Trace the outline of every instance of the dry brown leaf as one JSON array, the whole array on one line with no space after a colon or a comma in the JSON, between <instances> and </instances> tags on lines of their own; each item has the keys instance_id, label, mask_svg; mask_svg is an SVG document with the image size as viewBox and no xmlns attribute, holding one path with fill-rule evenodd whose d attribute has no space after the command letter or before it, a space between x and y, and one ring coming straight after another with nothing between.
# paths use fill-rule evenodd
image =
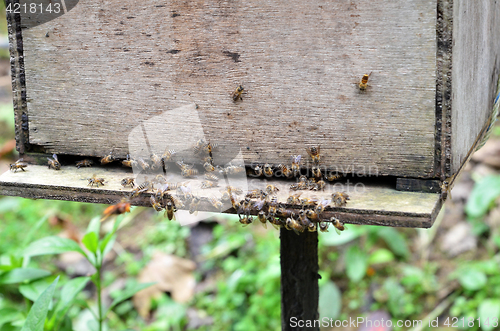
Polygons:
<instances>
[{"instance_id":1,"label":"dry brown leaf","mask_svg":"<svg viewBox=\"0 0 500 331\"><path fill-rule=\"evenodd\" d=\"M196 268L196 264L193 261L166 254L160 252L156 252L151 260L138 276L139 283L157 282L156 284L135 294L133 298L133 304L143 318L148 318L151 306L151 299L159 297L163 292L171 292L172 299L180 303L184 303L190 300L194 294L194 289L196 284L193 272Z\"/></svg>"}]
</instances>

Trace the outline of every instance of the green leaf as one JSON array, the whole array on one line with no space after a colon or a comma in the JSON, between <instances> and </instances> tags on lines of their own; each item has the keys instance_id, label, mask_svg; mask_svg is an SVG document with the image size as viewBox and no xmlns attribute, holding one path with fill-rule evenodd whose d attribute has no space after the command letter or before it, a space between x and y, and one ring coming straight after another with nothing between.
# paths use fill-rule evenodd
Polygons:
<instances>
[{"instance_id":1,"label":"green leaf","mask_svg":"<svg viewBox=\"0 0 500 331\"><path fill-rule=\"evenodd\" d=\"M357 245L353 245L347 250L345 259L349 262L346 265L346 271L347 275L351 281L356 282L360 281L365 275L368 266L367 261L367 255L363 252L360 249Z\"/></svg>"},{"instance_id":2,"label":"green leaf","mask_svg":"<svg viewBox=\"0 0 500 331\"><path fill-rule=\"evenodd\" d=\"M352 241L359 237L361 233L355 230L355 228L351 229L349 228L338 235L333 227L334 226L329 226L329 231L321 234L320 239L323 244L327 246L338 246L343 245ZM349 227L353 227L351 224Z\"/></svg>"},{"instance_id":3,"label":"green leaf","mask_svg":"<svg viewBox=\"0 0 500 331\"><path fill-rule=\"evenodd\" d=\"M319 308L320 318L327 317L336 320L340 314L342 305L342 296L340 291L334 282L329 281L320 288L319 301Z\"/></svg>"},{"instance_id":4,"label":"green leaf","mask_svg":"<svg viewBox=\"0 0 500 331\"><path fill-rule=\"evenodd\" d=\"M397 255L402 257L406 257L409 255L409 251L406 242L405 238L402 236L400 232L393 228L386 227L379 230L377 235L382 238L393 252Z\"/></svg>"},{"instance_id":5,"label":"green leaf","mask_svg":"<svg viewBox=\"0 0 500 331\"><path fill-rule=\"evenodd\" d=\"M492 204L497 197L500 196L500 176L491 175L485 177L476 183L467 202L465 209L466 212L469 217L474 218L480 217L486 214Z\"/></svg>"},{"instance_id":6,"label":"green leaf","mask_svg":"<svg viewBox=\"0 0 500 331\"><path fill-rule=\"evenodd\" d=\"M500 318L500 299L488 299L481 302L478 308L478 316L481 321L481 329L487 331L495 329L495 325L494 321ZM488 318L491 323L485 323Z\"/></svg>"},{"instance_id":7,"label":"green leaf","mask_svg":"<svg viewBox=\"0 0 500 331\"><path fill-rule=\"evenodd\" d=\"M47 219L48 219L48 215L42 217L34 226L30 227L30 229L26 235L24 235L22 244L21 245L22 248L25 248L32 240L34 236L41 226L46 223Z\"/></svg>"},{"instance_id":8,"label":"green leaf","mask_svg":"<svg viewBox=\"0 0 500 331\"><path fill-rule=\"evenodd\" d=\"M371 254L368 260L368 264L371 265L386 263L394 261L395 258L392 252L386 249L382 248L377 250Z\"/></svg>"},{"instance_id":9,"label":"green leaf","mask_svg":"<svg viewBox=\"0 0 500 331\"><path fill-rule=\"evenodd\" d=\"M3 324L9 323L18 320L22 320L23 316L20 310L19 309L9 308L2 308L4 309L0 309L0 329Z\"/></svg>"},{"instance_id":10,"label":"green leaf","mask_svg":"<svg viewBox=\"0 0 500 331\"><path fill-rule=\"evenodd\" d=\"M110 233L105 236L105 238L100 243L99 248L102 254L103 259L107 253L112 249L117 237L117 235Z\"/></svg>"},{"instance_id":11,"label":"green leaf","mask_svg":"<svg viewBox=\"0 0 500 331\"><path fill-rule=\"evenodd\" d=\"M96 217L94 217L89 223L86 233L91 233L91 232L95 233L99 238L100 231L100 227L101 223L100 220L100 216Z\"/></svg>"},{"instance_id":12,"label":"green leaf","mask_svg":"<svg viewBox=\"0 0 500 331\"><path fill-rule=\"evenodd\" d=\"M59 279L59 276L54 281L40 296L33 305L29 312L26 320L24 325L20 331L43 331L45 321L49 307L50 303L51 303L55 288Z\"/></svg>"},{"instance_id":13,"label":"green leaf","mask_svg":"<svg viewBox=\"0 0 500 331\"><path fill-rule=\"evenodd\" d=\"M0 284L12 284L19 283L27 281L31 281L37 279L49 276L51 272L44 270L32 268L17 268L0 275Z\"/></svg>"},{"instance_id":14,"label":"green leaf","mask_svg":"<svg viewBox=\"0 0 500 331\"><path fill-rule=\"evenodd\" d=\"M34 256L55 254L59 254L72 251L78 252L85 256L87 256L80 247L75 241L65 238L54 236L43 238L32 243L24 250L24 255L30 256Z\"/></svg>"},{"instance_id":15,"label":"green leaf","mask_svg":"<svg viewBox=\"0 0 500 331\"><path fill-rule=\"evenodd\" d=\"M85 234L81 241L87 249L91 252L95 254L97 252L98 244L98 237L96 233L94 232L89 232Z\"/></svg>"},{"instance_id":16,"label":"green leaf","mask_svg":"<svg viewBox=\"0 0 500 331\"><path fill-rule=\"evenodd\" d=\"M467 269L463 268L457 277L460 283L465 289L474 291L483 288L487 282L487 278L485 274L481 271L473 269Z\"/></svg>"},{"instance_id":17,"label":"green leaf","mask_svg":"<svg viewBox=\"0 0 500 331\"><path fill-rule=\"evenodd\" d=\"M50 278L46 278L25 284L20 285L19 288L20 293L26 298L34 302L36 301L36 300L47 287L52 283L53 279L54 278L50 279L51 277Z\"/></svg>"},{"instance_id":18,"label":"green leaf","mask_svg":"<svg viewBox=\"0 0 500 331\"><path fill-rule=\"evenodd\" d=\"M124 301L130 298L136 293L142 290L155 284L157 283L151 282L153 283L149 283L135 284L130 286L123 290L113 301L111 305L108 309L108 311L113 309L115 306Z\"/></svg>"},{"instance_id":19,"label":"green leaf","mask_svg":"<svg viewBox=\"0 0 500 331\"><path fill-rule=\"evenodd\" d=\"M80 293L90 280L90 277L79 277L71 280L66 283L61 290L61 294L60 299L58 303L50 321L50 326L58 326L63 320L67 312L73 303L76 296Z\"/></svg>"}]
</instances>

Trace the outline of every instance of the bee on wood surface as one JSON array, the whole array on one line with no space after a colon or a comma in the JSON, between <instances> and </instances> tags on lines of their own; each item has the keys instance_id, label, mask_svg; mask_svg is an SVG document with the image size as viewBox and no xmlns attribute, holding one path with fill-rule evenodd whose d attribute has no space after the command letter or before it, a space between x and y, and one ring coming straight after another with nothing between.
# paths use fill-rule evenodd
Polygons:
<instances>
[{"instance_id":1,"label":"bee on wood surface","mask_svg":"<svg viewBox=\"0 0 500 331\"><path fill-rule=\"evenodd\" d=\"M82 167L91 167L93 163L93 161L92 160L84 159L85 160L78 161L76 164L76 166L78 169Z\"/></svg>"},{"instance_id":2,"label":"bee on wood surface","mask_svg":"<svg viewBox=\"0 0 500 331\"><path fill-rule=\"evenodd\" d=\"M263 200L259 200L254 203L253 207L258 210L262 210L263 206L264 208L265 201Z\"/></svg>"},{"instance_id":3,"label":"bee on wood surface","mask_svg":"<svg viewBox=\"0 0 500 331\"><path fill-rule=\"evenodd\" d=\"M300 201L302 207L314 207L316 205L317 201L317 199L313 198L309 198L305 197L307 198L301 198Z\"/></svg>"},{"instance_id":4,"label":"bee on wood surface","mask_svg":"<svg viewBox=\"0 0 500 331\"><path fill-rule=\"evenodd\" d=\"M317 179L317 180L322 178L322 173L320 167L313 166L312 169L312 174L315 179Z\"/></svg>"},{"instance_id":5,"label":"bee on wood surface","mask_svg":"<svg viewBox=\"0 0 500 331\"><path fill-rule=\"evenodd\" d=\"M273 185L269 184L266 187L266 192L269 194L273 194L279 191L279 189Z\"/></svg>"},{"instance_id":6,"label":"bee on wood surface","mask_svg":"<svg viewBox=\"0 0 500 331\"><path fill-rule=\"evenodd\" d=\"M94 173L93 177L89 178L88 179L88 186L89 184L92 188L95 184L98 188L100 184L101 185L104 186L104 182L105 182L104 178L98 178Z\"/></svg>"},{"instance_id":7,"label":"bee on wood surface","mask_svg":"<svg viewBox=\"0 0 500 331\"><path fill-rule=\"evenodd\" d=\"M319 217L321 213L325 210L326 206L330 203L330 200L325 200L327 199L323 200L322 200L319 202L317 204L314 208L315 211L318 216Z\"/></svg>"},{"instance_id":8,"label":"bee on wood surface","mask_svg":"<svg viewBox=\"0 0 500 331\"><path fill-rule=\"evenodd\" d=\"M319 223L319 227L321 232L330 232L328 231L329 223L330 222L325 222L323 221Z\"/></svg>"},{"instance_id":9,"label":"bee on wood surface","mask_svg":"<svg viewBox=\"0 0 500 331\"><path fill-rule=\"evenodd\" d=\"M186 205L182 202L182 200L175 197L169 195L169 200L171 200L174 205L175 209L174 211L176 211L177 208L182 208Z\"/></svg>"},{"instance_id":10,"label":"bee on wood surface","mask_svg":"<svg viewBox=\"0 0 500 331\"><path fill-rule=\"evenodd\" d=\"M204 165L204 169L208 172L213 172L215 171L215 167L213 166L214 165L208 162L205 162Z\"/></svg>"},{"instance_id":11,"label":"bee on wood surface","mask_svg":"<svg viewBox=\"0 0 500 331\"><path fill-rule=\"evenodd\" d=\"M148 190L152 190L154 187L153 183L147 180L147 177L146 180L138 186L133 190L131 192L131 196L132 198L137 196L141 193L147 192Z\"/></svg>"},{"instance_id":12,"label":"bee on wood surface","mask_svg":"<svg viewBox=\"0 0 500 331\"><path fill-rule=\"evenodd\" d=\"M142 170L146 171L150 169L150 166L148 162L147 162L142 158L137 158L137 163Z\"/></svg>"},{"instance_id":13,"label":"bee on wood surface","mask_svg":"<svg viewBox=\"0 0 500 331\"><path fill-rule=\"evenodd\" d=\"M150 159L152 163L151 168L152 169L154 170L159 169L163 167L163 162L161 157L154 153L153 152L150 156Z\"/></svg>"},{"instance_id":14,"label":"bee on wood surface","mask_svg":"<svg viewBox=\"0 0 500 331\"><path fill-rule=\"evenodd\" d=\"M269 201L268 213L268 217L276 217L277 210L278 206L278 198L275 196L274 195L271 199L270 203Z\"/></svg>"},{"instance_id":15,"label":"bee on wood surface","mask_svg":"<svg viewBox=\"0 0 500 331\"><path fill-rule=\"evenodd\" d=\"M232 175L241 173L245 172L245 167L241 165L228 165L225 169L225 173L229 175Z\"/></svg>"},{"instance_id":16,"label":"bee on wood surface","mask_svg":"<svg viewBox=\"0 0 500 331\"><path fill-rule=\"evenodd\" d=\"M206 173L204 176L204 178L210 181L216 182L219 181L219 177L215 174L210 173Z\"/></svg>"},{"instance_id":17,"label":"bee on wood surface","mask_svg":"<svg viewBox=\"0 0 500 331\"><path fill-rule=\"evenodd\" d=\"M108 155L102 158L101 158L100 162L102 166L103 165L113 162L115 159L115 157L111 154Z\"/></svg>"},{"instance_id":18,"label":"bee on wood surface","mask_svg":"<svg viewBox=\"0 0 500 331\"><path fill-rule=\"evenodd\" d=\"M309 155L312 159L313 163L318 164L319 164L320 160L320 146L318 145L319 146L315 147L306 148L306 150Z\"/></svg>"},{"instance_id":19,"label":"bee on wood surface","mask_svg":"<svg viewBox=\"0 0 500 331\"><path fill-rule=\"evenodd\" d=\"M451 195L450 193L451 189L450 187L450 183L449 179L445 180L444 180L441 185L441 198L443 201L447 199L447 198L449 194L451 199Z\"/></svg>"},{"instance_id":20,"label":"bee on wood surface","mask_svg":"<svg viewBox=\"0 0 500 331\"><path fill-rule=\"evenodd\" d=\"M156 200L154 196L152 195L150 198L150 202L152 206L155 210L159 212L159 211L163 210L163 208L160 203Z\"/></svg>"},{"instance_id":21,"label":"bee on wood surface","mask_svg":"<svg viewBox=\"0 0 500 331\"><path fill-rule=\"evenodd\" d=\"M261 166L257 165L256 165L253 170L254 170L254 175L255 177L259 177L262 176L263 172L263 168Z\"/></svg>"},{"instance_id":22,"label":"bee on wood surface","mask_svg":"<svg viewBox=\"0 0 500 331\"><path fill-rule=\"evenodd\" d=\"M206 141L202 138L198 140L193 148L194 152L194 154L199 154L203 151L205 150L205 146L207 145Z\"/></svg>"},{"instance_id":23,"label":"bee on wood surface","mask_svg":"<svg viewBox=\"0 0 500 331\"><path fill-rule=\"evenodd\" d=\"M187 178L192 177L194 177L198 175L198 170L196 169L183 169L181 172L181 174L182 176Z\"/></svg>"},{"instance_id":24,"label":"bee on wood surface","mask_svg":"<svg viewBox=\"0 0 500 331\"><path fill-rule=\"evenodd\" d=\"M166 150L161 157L161 159L165 167L165 163L169 161L170 161L171 158L176 154L175 150L171 149L172 150Z\"/></svg>"},{"instance_id":25,"label":"bee on wood surface","mask_svg":"<svg viewBox=\"0 0 500 331\"><path fill-rule=\"evenodd\" d=\"M248 215L250 214L251 203L251 199L249 197L245 197L245 198L239 205L239 209L237 210L237 214L241 214Z\"/></svg>"},{"instance_id":26,"label":"bee on wood surface","mask_svg":"<svg viewBox=\"0 0 500 331\"><path fill-rule=\"evenodd\" d=\"M194 196L193 197L190 204L189 209L189 213L191 214L195 214L195 216L198 212L199 205L201 201L200 197Z\"/></svg>"},{"instance_id":27,"label":"bee on wood surface","mask_svg":"<svg viewBox=\"0 0 500 331\"><path fill-rule=\"evenodd\" d=\"M279 209L278 207L277 215L278 217L286 219L286 218L292 216L290 215L294 214L292 210L284 208L285 207L280 207Z\"/></svg>"},{"instance_id":28,"label":"bee on wood surface","mask_svg":"<svg viewBox=\"0 0 500 331\"><path fill-rule=\"evenodd\" d=\"M213 161L214 163L213 157L209 156L205 156L207 157L202 158L202 160L204 163L208 163L213 165L214 164Z\"/></svg>"},{"instance_id":29,"label":"bee on wood surface","mask_svg":"<svg viewBox=\"0 0 500 331\"><path fill-rule=\"evenodd\" d=\"M308 231L311 232L317 232L317 223L313 222L311 222L307 228Z\"/></svg>"},{"instance_id":30,"label":"bee on wood surface","mask_svg":"<svg viewBox=\"0 0 500 331\"><path fill-rule=\"evenodd\" d=\"M261 223L263 226L263 227L267 229L267 219L264 211L260 211L257 216L257 218Z\"/></svg>"},{"instance_id":31,"label":"bee on wood surface","mask_svg":"<svg viewBox=\"0 0 500 331\"><path fill-rule=\"evenodd\" d=\"M25 168L29 165L28 164L23 162L23 158L21 158L14 163L10 164L10 171L17 172L20 168L22 171L26 171L23 169Z\"/></svg>"},{"instance_id":32,"label":"bee on wood surface","mask_svg":"<svg viewBox=\"0 0 500 331\"><path fill-rule=\"evenodd\" d=\"M273 171L272 165L270 164L265 164L264 167L264 172L265 176L269 177L273 176L274 172Z\"/></svg>"},{"instance_id":33,"label":"bee on wood surface","mask_svg":"<svg viewBox=\"0 0 500 331\"><path fill-rule=\"evenodd\" d=\"M253 221L253 217L248 215L249 216L241 217L240 215L239 221L243 226L244 227L245 227L252 223Z\"/></svg>"},{"instance_id":34,"label":"bee on wood surface","mask_svg":"<svg viewBox=\"0 0 500 331\"><path fill-rule=\"evenodd\" d=\"M121 180L121 184L123 187L130 186L132 188L134 188L135 184L135 178L131 177L127 177Z\"/></svg>"},{"instance_id":35,"label":"bee on wood surface","mask_svg":"<svg viewBox=\"0 0 500 331\"><path fill-rule=\"evenodd\" d=\"M137 161L133 160L134 159L131 159L129 154L127 154L127 156L125 160L122 160L122 165L128 167L133 167L134 165L137 166Z\"/></svg>"},{"instance_id":36,"label":"bee on wood surface","mask_svg":"<svg viewBox=\"0 0 500 331\"><path fill-rule=\"evenodd\" d=\"M304 190L308 188L309 186L307 177L302 175L299 179L299 182L290 185L290 189L293 190Z\"/></svg>"},{"instance_id":37,"label":"bee on wood surface","mask_svg":"<svg viewBox=\"0 0 500 331\"><path fill-rule=\"evenodd\" d=\"M248 191L245 196L250 198L253 199L257 199L261 198L262 194L262 191L259 189L255 189Z\"/></svg>"},{"instance_id":38,"label":"bee on wood surface","mask_svg":"<svg viewBox=\"0 0 500 331\"><path fill-rule=\"evenodd\" d=\"M341 231L347 230L347 228L341 221L334 217L331 217L331 222L335 228L335 230L340 236Z\"/></svg>"},{"instance_id":39,"label":"bee on wood surface","mask_svg":"<svg viewBox=\"0 0 500 331\"><path fill-rule=\"evenodd\" d=\"M175 220L175 216L174 212L176 212L176 207L173 201L172 202L170 198L169 200L166 201L165 206L165 211L164 215L166 215L169 220Z\"/></svg>"},{"instance_id":40,"label":"bee on wood surface","mask_svg":"<svg viewBox=\"0 0 500 331\"><path fill-rule=\"evenodd\" d=\"M207 179L207 181L203 181L201 184L201 188L203 189L214 188L212 187L217 187L219 186L217 182L212 181L208 181Z\"/></svg>"},{"instance_id":41,"label":"bee on wood surface","mask_svg":"<svg viewBox=\"0 0 500 331\"><path fill-rule=\"evenodd\" d=\"M347 193L341 192L337 192L332 194L332 203L333 203L335 207L342 207L346 205L348 199L349 200L350 200L349 196Z\"/></svg>"},{"instance_id":42,"label":"bee on wood surface","mask_svg":"<svg viewBox=\"0 0 500 331\"><path fill-rule=\"evenodd\" d=\"M287 217L286 224L287 228L291 229L298 235L300 235L301 232L304 232L304 226L298 221L291 217L289 217L288 219Z\"/></svg>"},{"instance_id":43,"label":"bee on wood surface","mask_svg":"<svg viewBox=\"0 0 500 331\"><path fill-rule=\"evenodd\" d=\"M239 99L242 100L242 94L244 90L244 89L240 84L233 93L232 96L233 101L235 102Z\"/></svg>"},{"instance_id":44,"label":"bee on wood surface","mask_svg":"<svg viewBox=\"0 0 500 331\"><path fill-rule=\"evenodd\" d=\"M220 212L222 212L223 206L222 202L215 197L213 196L208 199L208 200L214 208Z\"/></svg>"},{"instance_id":45,"label":"bee on wood surface","mask_svg":"<svg viewBox=\"0 0 500 331\"><path fill-rule=\"evenodd\" d=\"M297 194L294 194L289 196L287 200L287 204L293 205L297 205L300 204L300 197L301 193Z\"/></svg>"},{"instance_id":46,"label":"bee on wood surface","mask_svg":"<svg viewBox=\"0 0 500 331\"><path fill-rule=\"evenodd\" d=\"M314 222L318 222L319 220L319 216L316 211L311 209L307 209L305 213L305 216L310 220Z\"/></svg>"},{"instance_id":47,"label":"bee on wood surface","mask_svg":"<svg viewBox=\"0 0 500 331\"><path fill-rule=\"evenodd\" d=\"M285 222L281 220L278 218L272 218L268 217L267 219L272 226L276 229L279 230L279 228L285 226Z\"/></svg>"},{"instance_id":48,"label":"bee on wood surface","mask_svg":"<svg viewBox=\"0 0 500 331\"><path fill-rule=\"evenodd\" d=\"M307 216L306 210L302 209L299 212L299 219L302 225L306 228L308 227L311 222Z\"/></svg>"},{"instance_id":49,"label":"bee on wood surface","mask_svg":"<svg viewBox=\"0 0 500 331\"><path fill-rule=\"evenodd\" d=\"M60 170L61 166L60 161L59 163L58 158L56 154L53 154L53 159L47 158L48 162L48 168L51 169L51 168L55 170Z\"/></svg>"},{"instance_id":50,"label":"bee on wood surface","mask_svg":"<svg viewBox=\"0 0 500 331\"><path fill-rule=\"evenodd\" d=\"M294 171L292 169L285 165L281 164L279 164L278 167L282 172L285 177L290 178L294 176Z\"/></svg>"},{"instance_id":51,"label":"bee on wood surface","mask_svg":"<svg viewBox=\"0 0 500 331\"><path fill-rule=\"evenodd\" d=\"M243 190L240 188L239 188L232 186L227 186L226 189L228 192L233 193L237 195L239 195L243 194Z\"/></svg>"},{"instance_id":52,"label":"bee on wood surface","mask_svg":"<svg viewBox=\"0 0 500 331\"><path fill-rule=\"evenodd\" d=\"M362 91L366 90L366 89L368 85L368 80L371 74L371 71L370 74L364 74L359 83L359 89Z\"/></svg>"},{"instance_id":53,"label":"bee on wood surface","mask_svg":"<svg viewBox=\"0 0 500 331\"><path fill-rule=\"evenodd\" d=\"M326 185L326 184L323 180L319 180L310 185L310 189L316 191L323 190Z\"/></svg>"},{"instance_id":54,"label":"bee on wood surface","mask_svg":"<svg viewBox=\"0 0 500 331\"><path fill-rule=\"evenodd\" d=\"M329 181L334 181L339 179L342 178L342 175L337 174L332 171L331 172L327 172L327 174L325 176L326 180Z\"/></svg>"},{"instance_id":55,"label":"bee on wood surface","mask_svg":"<svg viewBox=\"0 0 500 331\"><path fill-rule=\"evenodd\" d=\"M191 188L190 187L185 185L182 185L177 188L177 195L185 201L191 201L193 198L193 196L191 192Z\"/></svg>"},{"instance_id":56,"label":"bee on wood surface","mask_svg":"<svg viewBox=\"0 0 500 331\"><path fill-rule=\"evenodd\" d=\"M128 212L130 212L130 208L131 206L129 202L126 198L124 198L118 203L114 205L108 207L104 210L103 215L101 222L108 218L109 216L122 214Z\"/></svg>"},{"instance_id":57,"label":"bee on wood surface","mask_svg":"<svg viewBox=\"0 0 500 331\"><path fill-rule=\"evenodd\" d=\"M300 173L300 169L301 155L293 155L295 156L291 156L291 169L293 172L294 177L297 177Z\"/></svg>"}]
</instances>

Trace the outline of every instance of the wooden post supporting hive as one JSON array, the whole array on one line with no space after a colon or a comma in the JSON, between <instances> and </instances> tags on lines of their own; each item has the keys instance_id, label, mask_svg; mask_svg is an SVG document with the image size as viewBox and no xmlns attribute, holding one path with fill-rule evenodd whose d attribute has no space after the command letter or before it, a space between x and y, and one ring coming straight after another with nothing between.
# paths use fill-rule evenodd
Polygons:
<instances>
[{"instance_id":1,"label":"wooden post supporting hive","mask_svg":"<svg viewBox=\"0 0 500 331\"><path fill-rule=\"evenodd\" d=\"M175 0L110 0L105 2L66 0L65 14L48 17L45 13L23 13L23 0L7 0L17 147L30 166L24 171L6 173L0 176L0 194L39 198L108 203L115 203L133 191L120 185L121 180L133 173L116 162L104 166L76 169L73 162L86 157L98 164L99 159L110 154L121 161L129 155L149 161L153 154L162 155L167 149L177 150L176 161L191 162L203 173L203 163L192 149L201 137L220 148L213 152L213 165L228 169L236 163L246 166L246 176L237 180L226 173L218 188L202 189L202 176L188 179L195 195L221 197L220 189L237 182L247 189L263 189L270 184L280 189L275 196L281 207L298 212L301 206L286 203L294 179L285 178L279 164L290 166L290 157L302 154L302 173L310 176L313 165L305 149L321 145L321 170L344 176L319 191L302 191L301 198L329 199L334 191L349 192L351 199L346 206L327 206L320 218L336 217L346 223L430 228L446 196L440 192L450 186L489 125L500 67L500 6L493 0L477 1L459 0L353 1L295 0L279 3L268 0L187 2ZM47 168L45 157L57 153L63 166L58 172ZM173 162L165 174L170 182L186 181ZM281 238L305 243L316 234L284 233ZM86 179L95 173L106 180L105 187L89 187ZM150 192L139 193L131 203L150 207ZM270 164L275 176L256 176L255 168ZM134 168L137 183L157 174ZM285 290L291 285L288 272L284 276L284 296L301 294ZM199 204L200 209L217 211L208 200ZM231 96L239 85L244 87L241 99ZM260 211L251 204L244 213L254 215ZM361 77L369 74L366 88L360 88ZM40 0L43 9L54 1ZM224 212L239 212L229 204ZM282 259L282 266L288 268L288 259ZM312 275L318 271L311 265Z\"/></svg>"}]
</instances>

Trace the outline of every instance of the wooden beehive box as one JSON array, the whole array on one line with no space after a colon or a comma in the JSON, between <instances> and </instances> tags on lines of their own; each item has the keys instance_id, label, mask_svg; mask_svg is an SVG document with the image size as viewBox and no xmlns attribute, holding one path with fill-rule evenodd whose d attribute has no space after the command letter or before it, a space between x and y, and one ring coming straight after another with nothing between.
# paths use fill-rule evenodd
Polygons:
<instances>
[{"instance_id":1,"label":"wooden beehive box","mask_svg":"<svg viewBox=\"0 0 500 331\"><path fill-rule=\"evenodd\" d=\"M126 192L118 182L131 171L114 165L75 170L73 156L100 158L109 154L122 159L131 152L148 155L174 148L185 162L195 162L192 147L200 137L220 146L217 162L223 164L239 158L249 168L259 164L289 164L291 155L302 155L304 167L312 167L305 147L321 145L321 166L346 174L352 185L361 182L365 190L351 193L351 200L345 208L331 208L326 211L351 223L429 227L441 206L440 183L460 170L491 114L500 65L499 8L495 1L438 0L274 1L264 0L233 1L119 0L97 1L66 1L65 14L47 18L41 13L25 13L22 5L26 1L8 0L6 6L20 4L20 11L8 13L17 144L20 154L44 165L30 167L28 172L7 173L0 177L1 193L30 197L113 203ZM279 199L286 200L290 181L266 177L249 181L249 188L271 182L281 188ZM109 179L106 188L88 188L85 178L96 172ZM46 169L44 156L58 154L64 165L61 172ZM358 85L362 76L370 73L368 88L362 92ZM238 85L245 87L241 100L233 101L232 94ZM330 184L325 191L303 194L328 197L335 188ZM396 183L400 189L422 187L428 191L419 193L396 190ZM40 8L54 2L45 0ZM135 203L148 204L145 198ZM205 191L216 195L218 189Z\"/></svg>"}]
</instances>

